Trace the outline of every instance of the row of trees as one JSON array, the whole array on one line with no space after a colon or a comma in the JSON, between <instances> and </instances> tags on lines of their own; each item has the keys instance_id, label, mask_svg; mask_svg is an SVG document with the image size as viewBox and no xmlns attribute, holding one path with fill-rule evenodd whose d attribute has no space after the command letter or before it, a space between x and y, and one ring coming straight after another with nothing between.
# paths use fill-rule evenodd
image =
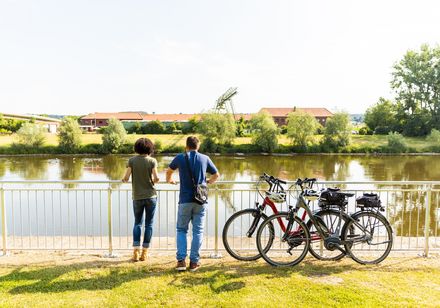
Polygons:
<instances>
[{"instance_id":1,"label":"row of trees","mask_svg":"<svg viewBox=\"0 0 440 308\"><path fill-rule=\"evenodd\" d=\"M380 98L378 102L367 110L365 116L365 123L371 133L382 134L386 134L390 132L398 132L408 136L427 136L433 129L440 130L440 47L431 48L429 45L422 45L419 51L411 50L406 53L402 59L393 66L391 87L395 95L394 99L390 99Z\"/></svg>"}]
</instances>

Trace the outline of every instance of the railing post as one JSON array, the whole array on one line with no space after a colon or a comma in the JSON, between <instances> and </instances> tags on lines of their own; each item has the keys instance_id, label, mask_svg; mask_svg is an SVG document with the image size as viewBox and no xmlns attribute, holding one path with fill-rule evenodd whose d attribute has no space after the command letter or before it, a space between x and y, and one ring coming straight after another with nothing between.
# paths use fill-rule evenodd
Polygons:
<instances>
[{"instance_id":1,"label":"railing post","mask_svg":"<svg viewBox=\"0 0 440 308\"><path fill-rule=\"evenodd\" d=\"M104 257L113 258L117 257L117 255L113 253L113 235L112 208L112 187L110 183L107 192L108 190L108 200L107 204L108 208L108 239L109 241L108 254L104 255L106 256Z\"/></svg>"},{"instance_id":2,"label":"railing post","mask_svg":"<svg viewBox=\"0 0 440 308\"><path fill-rule=\"evenodd\" d=\"M428 258L429 252L429 242L430 222L430 210L432 198L432 185L429 185L427 189L427 195L425 209L425 227L424 232L425 240L425 244L423 256Z\"/></svg>"},{"instance_id":3,"label":"railing post","mask_svg":"<svg viewBox=\"0 0 440 308\"><path fill-rule=\"evenodd\" d=\"M221 258L222 256L219 252L218 242L219 230L219 221L218 223L219 217L219 194L218 185L215 185L215 223L214 230L215 228L214 243L214 254L211 255L211 258Z\"/></svg>"},{"instance_id":4,"label":"railing post","mask_svg":"<svg viewBox=\"0 0 440 308\"><path fill-rule=\"evenodd\" d=\"M6 218L5 199L4 190L3 186L0 186L0 209L1 213L2 231L2 256L6 256L7 254L7 233Z\"/></svg>"}]
</instances>

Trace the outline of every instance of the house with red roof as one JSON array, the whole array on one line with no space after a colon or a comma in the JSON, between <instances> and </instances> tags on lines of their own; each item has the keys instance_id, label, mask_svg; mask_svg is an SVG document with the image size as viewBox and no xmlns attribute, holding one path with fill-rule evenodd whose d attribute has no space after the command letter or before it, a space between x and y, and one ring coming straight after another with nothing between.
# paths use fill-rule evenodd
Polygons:
<instances>
[{"instance_id":1,"label":"house with red roof","mask_svg":"<svg viewBox=\"0 0 440 308\"><path fill-rule=\"evenodd\" d=\"M302 112L307 113L315 117L318 122L323 126L325 126L327 119L334 114L325 108L301 108L297 107L287 108L269 108L265 107L260 109L260 112L264 111L270 114L273 118L275 123L279 126L286 125L287 123L287 118L289 113L299 111L297 112Z\"/></svg>"}]
</instances>

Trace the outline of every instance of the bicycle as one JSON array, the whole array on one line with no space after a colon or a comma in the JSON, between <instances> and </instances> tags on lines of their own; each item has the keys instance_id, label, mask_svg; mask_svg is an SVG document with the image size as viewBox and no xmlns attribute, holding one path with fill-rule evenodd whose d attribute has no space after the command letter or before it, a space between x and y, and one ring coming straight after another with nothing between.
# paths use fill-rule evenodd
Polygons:
<instances>
[{"instance_id":1,"label":"bicycle","mask_svg":"<svg viewBox=\"0 0 440 308\"><path fill-rule=\"evenodd\" d=\"M366 194L357 200L357 206L360 210L350 215L345 215L341 209L336 210L339 216L338 223L335 230L330 229L321 217L313 213L309 206L309 202L320 199L320 194L311 188L317 179L298 179L295 183L301 190L295 207L290 206L288 212L271 215L260 226L257 232L257 247L264 260L274 266L293 266L301 262L305 257L310 248L311 238L310 228L297 215L298 209L303 208L310 218L312 224L327 250L332 251L338 251L343 254L349 255L353 260L361 264L377 264L384 260L390 252L393 240L391 226L385 217L379 212L384 210L377 195L373 194ZM277 225L272 223L276 218L278 222L282 221L287 227L283 230L274 230ZM368 251L364 253L364 246L370 247ZM279 240L279 248L275 249L277 245L275 239ZM377 248L372 251L372 246Z\"/></svg>"},{"instance_id":2,"label":"bicycle","mask_svg":"<svg viewBox=\"0 0 440 308\"><path fill-rule=\"evenodd\" d=\"M286 185L286 182L280 179L268 175L264 173L256 184L257 192L264 201L261 205L257 200L255 203L255 208L244 209L235 213L227 220L223 229L222 236L223 243L226 250L231 256L240 261L251 261L259 259L261 255L256 248L254 234L261 220L265 221L268 217L264 212L267 206L271 208L274 214L286 213L288 212L279 212L275 203L283 203L286 199L286 192L282 185ZM269 185L269 189L265 193L265 197L258 188L264 180ZM240 242L240 249L235 248L234 242L239 238ZM243 231L247 234L235 234ZM246 248L243 248L243 240L245 240L245 244ZM281 228L285 229L284 224ZM270 228L274 228L271 224Z\"/></svg>"}]
</instances>

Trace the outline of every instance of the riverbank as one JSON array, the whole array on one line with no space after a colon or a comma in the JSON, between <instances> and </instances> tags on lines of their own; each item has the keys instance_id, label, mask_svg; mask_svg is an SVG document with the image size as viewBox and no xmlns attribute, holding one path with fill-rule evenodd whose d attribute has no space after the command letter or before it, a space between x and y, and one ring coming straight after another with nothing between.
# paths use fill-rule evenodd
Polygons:
<instances>
[{"instance_id":1,"label":"riverbank","mask_svg":"<svg viewBox=\"0 0 440 308\"><path fill-rule=\"evenodd\" d=\"M296 148L290 145L290 140L284 135L279 135L279 147L274 151L274 154L283 154L287 155L298 154L331 154L335 153L348 154L396 154L396 152L387 147L387 135L353 135L352 140L350 145L332 152L320 146L319 142L322 138L321 134L315 137L315 143L307 148ZM187 135L143 135L131 134L127 136L127 143L118 150L118 154L133 154L133 144L138 138L147 137L154 141L157 153L169 154L182 152L184 148ZM52 134L47 134L44 146L36 148L34 147L30 148L18 146L13 146L16 139L14 135L0 136L0 155L35 154L64 154L58 146L58 140L56 135ZM226 154L256 154L260 155L262 151L256 146L251 144L251 137L237 137L232 145L226 146L219 146L215 152ZM408 146L405 154L440 153L440 145L428 141L424 138L410 137L403 138ZM82 146L77 152L71 154L104 154L101 145L102 134L82 134Z\"/></svg>"},{"instance_id":2,"label":"riverbank","mask_svg":"<svg viewBox=\"0 0 440 308\"><path fill-rule=\"evenodd\" d=\"M353 306L436 306L440 301L440 285L438 279L440 272L439 259L434 257L429 259L419 257L389 258L378 266L361 266L348 259L337 262L319 262L309 257L297 266L289 268L274 268L261 261L249 263L236 261L228 257L221 259L202 259L202 268L196 273L176 273L174 269L175 261L173 257L155 255L153 251L153 256L146 262L131 263L128 255L115 259L104 259L97 256L42 253L27 253L2 257L0 261L0 306L88 306L99 307L137 305L146 306L239 307L244 306L265 307L282 306L299 304L303 306L326 306L330 307Z\"/></svg>"}]
</instances>

